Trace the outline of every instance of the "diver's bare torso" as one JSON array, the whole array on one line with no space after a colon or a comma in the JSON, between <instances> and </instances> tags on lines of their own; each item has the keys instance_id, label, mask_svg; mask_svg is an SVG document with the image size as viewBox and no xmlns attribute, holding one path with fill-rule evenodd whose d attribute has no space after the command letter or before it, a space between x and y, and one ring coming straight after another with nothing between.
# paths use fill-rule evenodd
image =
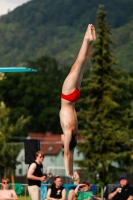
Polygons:
<instances>
[{"instance_id":1,"label":"diver's bare torso","mask_svg":"<svg viewBox=\"0 0 133 200\"><path fill-rule=\"evenodd\" d=\"M75 107L75 103L67 101L68 100L61 99L61 103L62 107L61 105L60 116L60 120L61 126L63 130L63 131L65 135L65 132L71 131L75 134L77 134L78 128L77 116L76 114Z\"/></svg>"}]
</instances>

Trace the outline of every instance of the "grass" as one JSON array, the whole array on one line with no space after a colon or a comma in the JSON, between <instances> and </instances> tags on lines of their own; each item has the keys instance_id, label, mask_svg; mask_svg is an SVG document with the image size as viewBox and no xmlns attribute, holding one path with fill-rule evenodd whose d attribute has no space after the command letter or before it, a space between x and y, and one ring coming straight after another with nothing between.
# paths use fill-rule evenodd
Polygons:
<instances>
[{"instance_id":1,"label":"grass","mask_svg":"<svg viewBox=\"0 0 133 200\"><path fill-rule=\"evenodd\" d=\"M30 200L30 197L29 196L25 196L21 195L19 196L18 194L18 199L21 200Z\"/></svg>"}]
</instances>

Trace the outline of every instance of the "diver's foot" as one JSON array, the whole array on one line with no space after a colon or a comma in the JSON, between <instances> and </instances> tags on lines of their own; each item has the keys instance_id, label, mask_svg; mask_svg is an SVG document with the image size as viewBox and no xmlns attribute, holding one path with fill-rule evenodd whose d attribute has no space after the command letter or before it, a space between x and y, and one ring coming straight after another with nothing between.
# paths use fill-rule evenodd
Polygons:
<instances>
[{"instance_id":1,"label":"diver's foot","mask_svg":"<svg viewBox=\"0 0 133 200\"><path fill-rule=\"evenodd\" d=\"M87 39L89 41L95 41L96 40L95 27L91 24L89 24L85 35L85 39Z\"/></svg>"},{"instance_id":2,"label":"diver's foot","mask_svg":"<svg viewBox=\"0 0 133 200\"><path fill-rule=\"evenodd\" d=\"M95 41L96 39L95 27L92 25L91 29L93 40L91 41Z\"/></svg>"}]
</instances>

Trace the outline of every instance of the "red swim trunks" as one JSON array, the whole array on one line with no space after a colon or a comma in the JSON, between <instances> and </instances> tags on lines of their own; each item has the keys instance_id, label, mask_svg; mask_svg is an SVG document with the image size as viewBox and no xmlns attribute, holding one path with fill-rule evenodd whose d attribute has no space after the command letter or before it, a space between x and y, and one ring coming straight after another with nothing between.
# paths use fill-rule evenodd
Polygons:
<instances>
[{"instance_id":1,"label":"red swim trunks","mask_svg":"<svg viewBox=\"0 0 133 200\"><path fill-rule=\"evenodd\" d=\"M72 93L67 95L63 94L61 94L61 98L62 98L68 101L73 102L77 102L80 97L80 91L77 87Z\"/></svg>"}]
</instances>

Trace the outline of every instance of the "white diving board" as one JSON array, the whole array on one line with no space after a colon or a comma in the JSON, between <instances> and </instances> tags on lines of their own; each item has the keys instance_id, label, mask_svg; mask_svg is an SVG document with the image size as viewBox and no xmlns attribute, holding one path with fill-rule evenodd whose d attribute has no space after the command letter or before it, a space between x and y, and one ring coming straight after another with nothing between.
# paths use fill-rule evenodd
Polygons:
<instances>
[{"instance_id":1,"label":"white diving board","mask_svg":"<svg viewBox=\"0 0 133 200\"><path fill-rule=\"evenodd\" d=\"M2 73L9 72L37 72L37 70L35 69L24 67L0 67L0 72L4 72Z\"/></svg>"}]
</instances>

